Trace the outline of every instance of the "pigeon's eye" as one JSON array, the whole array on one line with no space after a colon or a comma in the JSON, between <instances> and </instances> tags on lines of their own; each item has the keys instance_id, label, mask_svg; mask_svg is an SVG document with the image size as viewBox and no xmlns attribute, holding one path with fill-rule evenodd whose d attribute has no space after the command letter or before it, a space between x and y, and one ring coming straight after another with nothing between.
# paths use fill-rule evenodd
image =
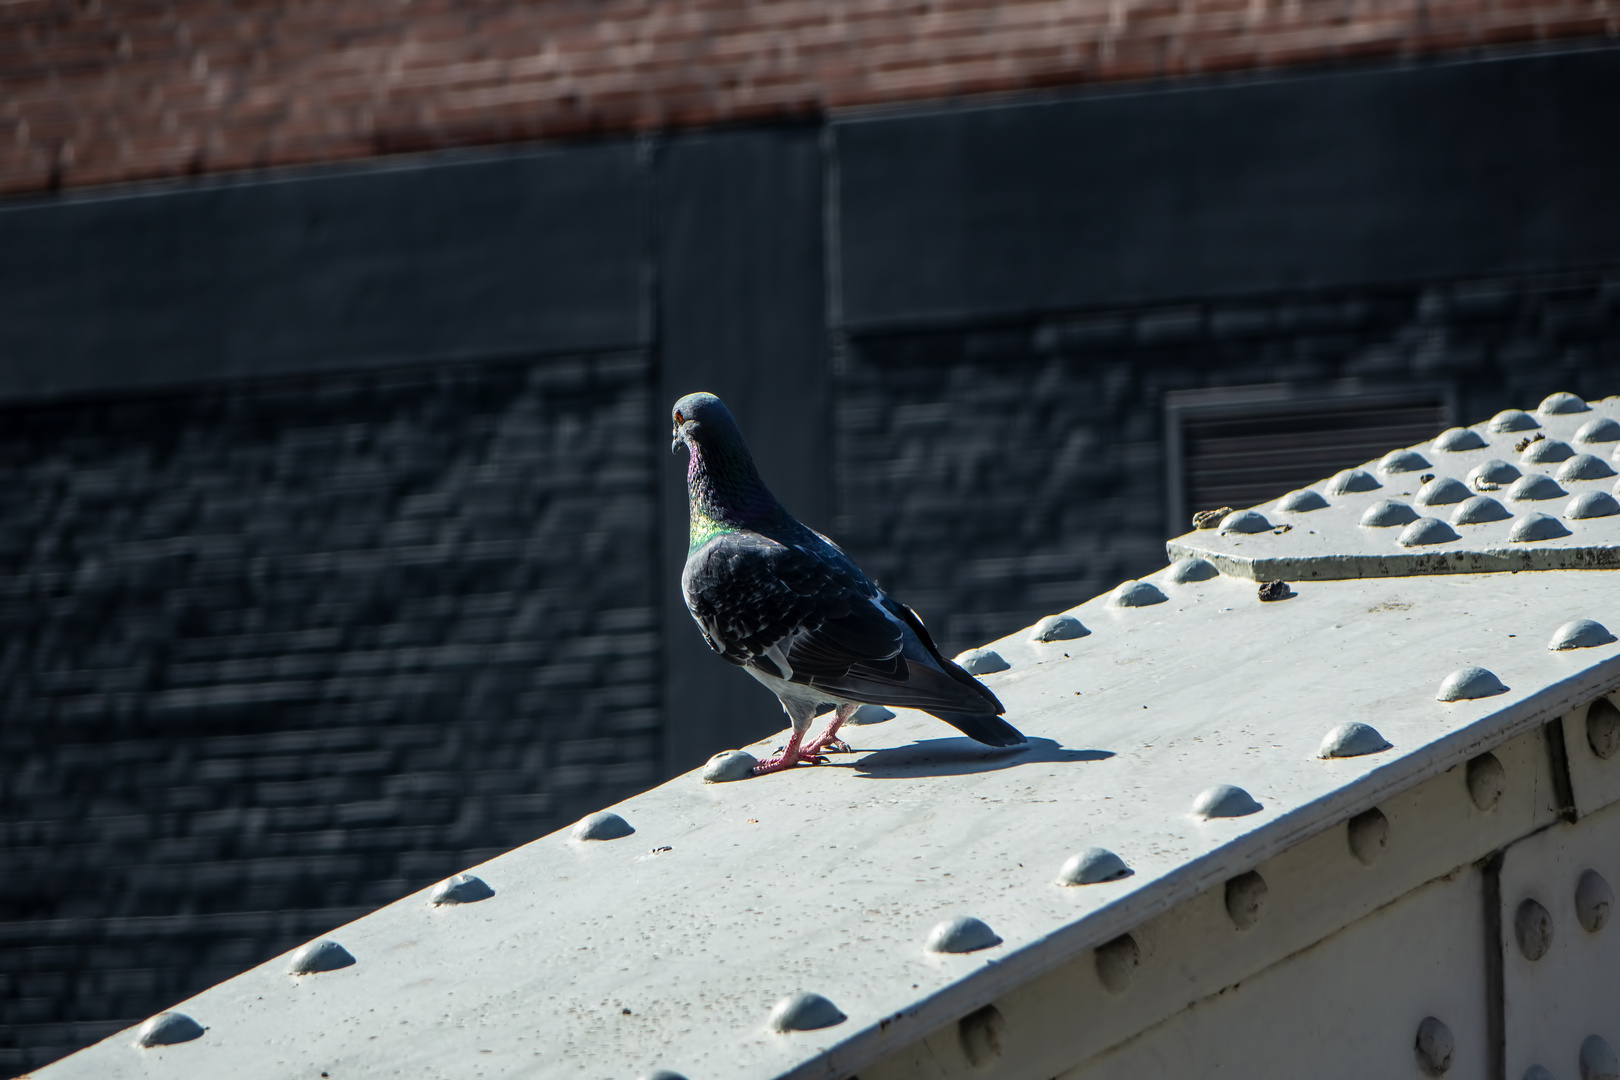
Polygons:
<instances>
[{"instance_id":1,"label":"pigeon's eye","mask_svg":"<svg viewBox=\"0 0 1620 1080\"><path fill-rule=\"evenodd\" d=\"M674 414L674 418L677 425L685 424L685 419L682 413L677 410Z\"/></svg>"}]
</instances>

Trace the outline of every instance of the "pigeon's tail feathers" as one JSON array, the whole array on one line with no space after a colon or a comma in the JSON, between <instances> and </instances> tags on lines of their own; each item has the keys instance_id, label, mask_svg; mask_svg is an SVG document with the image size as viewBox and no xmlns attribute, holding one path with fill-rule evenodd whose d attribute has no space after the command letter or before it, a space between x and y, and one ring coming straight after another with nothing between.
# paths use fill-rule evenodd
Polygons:
<instances>
[{"instance_id":1,"label":"pigeon's tail feathers","mask_svg":"<svg viewBox=\"0 0 1620 1080\"><path fill-rule=\"evenodd\" d=\"M1027 742L1026 737L1004 719L993 713L972 713L937 711L930 710L936 717L947 722L978 742L997 747L1011 747L1023 745Z\"/></svg>"},{"instance_id":2,"label":"pigeon's tail feathers","mask_svg":"<svg viewBox=\"0 0 1620 1080\"><path fill-rule=\"evenodd\" d=\"M993 693L973 676L940 652L919 616L911 608L882 593L879 599L883 606L912 630L938 669L976 696L997 715L1006 710Z\"/></svg>"}]
</instances>

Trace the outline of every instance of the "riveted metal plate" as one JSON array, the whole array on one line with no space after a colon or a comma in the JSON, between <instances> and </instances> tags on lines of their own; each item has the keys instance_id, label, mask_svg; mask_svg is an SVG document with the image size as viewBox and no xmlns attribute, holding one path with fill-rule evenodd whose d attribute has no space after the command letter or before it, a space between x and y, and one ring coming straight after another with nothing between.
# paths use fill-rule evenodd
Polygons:
<instances>
[{"instance_id":1,"label":"riveted metal plate","mask_svg":"<svg viewBox=\"0 0 1620 1080\"><path fill-rule=\"evenodd\" d=\"M1601 715L1592 718L1592 710L1597 699L1595 695L1593 701L1579 706L1562 716L1563 740L1576 807L1582 816L1620 801L1620 748L1613 749L1616 734L1605 729L1605 721L1612 719ZM1620 692L1603 695L1610 704L1620 708ZM1600 756L1600 751L1610 751L1608 759Z\"/></svg>"},{"instance_id":2,"label":"riveted metal plate","mask_svg":"<svg viewBox=\"0 0 1620 1080\"><path fill-rule=\"evenodd\" d=\"M1610 914L1595 931L1582 924L1595 925L1585 901L1595 891L1589 883L1583 896L1582 876L1593 870L1611 890L1620 885L1620 805L1610 805L1571 824L1560 824L1507 848L1501 868L1502 936L1506 1076L1519 1078L1537 1063L1559 1077L1585 1076L1579 1061L1583 1041L1594 1034L1620 1047L1620 927ZM1550 916L1550 942L1535 941L1536 949L1526 949L1515 929L1516 915L1532 900Z\"/></svg>"},{"instance_id":3,"label":"riveted metal plate","mask_svg":"<svg viewBox=\"0 0 1620 1080\"><path fill-rule=\"evenodd\" d=\"M1620 396L1591 403L1586 412L1534 414L1528 428L1497 431L1495 420L1473 426L1471 440L1436 439L1393 454L1362 466L1363 482L1335 485L1331 481L1311 487L1328 505L1292 513L1293 493L1252 508L1273 527L1267 531L1194 530L1167 543L1169 560L1202 557L1227 574L1259 581L1303 581L1371 577L1563 569L1620 568L1620 513L1593 515L1594 499L1581 496L1613 491L1620 462L1612 457L1616 442L1583 442L1580 437L1595 422L1620 416ZM1495 500L1500 508L1472 523L1457 514L1464 503L1424 503L1446 478L1462 483L1471 495ZM1421 538L1413 529L1364 525L1364 515L1390 501L1441 524ZM1573 456L1558 462L1533 460L1535 444L1519 447L1539 435L1541 442L1565 442L1584 468L1571 468ZM1498 484L1478 477L1479 469L1493 461L1507 464ZM1470 447L1459 451L1440 448L1449 442ZM1533 534L1541 539L1515 540L1516 536Z\"/></svg>"},{"instance_id":4,"label":"riveted metal plate","mask_svg":"<svg viewBox=\"0 0 1620 1080\"><path fill-rule=\"evenodd\" d=\"M1040 1080L1074 1066L1208 1001L1275 964L1285 965L1326 938L1446 876L1467 879L1465 887L1439 890L1460 906L1440 916L1444 922L1476 927L1464 937L1472 966L1482 964L1484 933L1478 895L1476 860L1557 820L1555 789L1542 733L1531 730L1490 751L1502 765L1502 796L1487 810L1474 805L1462 765L1378 804L1389 825L1384 849L1373 867L1361 862L1350 846L1348 821L1311 837L1255 868L1265 884L1265 899L1253 924L1242 930L1235 927L1223 884L1129 930L1139 949L1138 964L1126 992L1111 992L1098 979L1089 954L994 1001L1009 1031L995 1075L1010 1080ZM862 1068L862 1080L965 1079L981 1075L959 1049L955 1024L949 1024L879 1065ZM1431 982L1431 966L1444 957L1419 949L1382 956L1372 978L1415 988ZM1278 976L1297 993L1291 1015L1331 1019L1340 987L1329 978L1307 991L1319 969L1307 979ZM1242 1020L1251 1036L1264 1025L1287 1029L1278 1017L1254 1016ZM1435 944L1448 956L1462 947L1442 933ZM1243 1076L1246 1057L1240 1052L1224 1065ZM1426 913L1439 901L1430 899L1421 908ZM1410 1030L1400 1037L1410 1051ZM1427 1014L1419 1011L1407 1028Z\"/></svg>"},{"instance_id":5,"label":"riveted metal plate","mask_svg":"<svg viewBox=\"0 0 1620 1080\"><path fill-rule=\"evenodd\" d=\"M1413 1048L1417 1029L1427 1016L1443 1022L1454 1046L1448 1077L1486 1077L1489 1054L1483 955L1483 908L1479 873L1471 868L1425 886L1349 926L1307 950L1202 1000L1197 1007L1153 1027L1101 1056L1060 1074L1060 1080L1155 1077L1165 1080L1305 1076L1327 1080L1419 1076ZM1009 1045L1019 1037L1010 1029Z\"/></svg>"}]
</instances>

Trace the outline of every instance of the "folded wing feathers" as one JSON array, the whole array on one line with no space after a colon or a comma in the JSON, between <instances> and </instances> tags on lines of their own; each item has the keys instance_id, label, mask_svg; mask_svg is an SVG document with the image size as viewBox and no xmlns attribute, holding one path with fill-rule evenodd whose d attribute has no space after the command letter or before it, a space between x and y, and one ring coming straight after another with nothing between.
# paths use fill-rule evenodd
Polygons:
<instances>
[{"instance_id":1,"label":"folded wing feathers","mask_svg":"<svg viewBox=\"0 0 1620 1080\"><path fill-rule=\"evenodd\" d=\"M738 532L719 536L690 557L683 575L683 589L695 619L717 650L731 663L752 665L769 674L853 700L908 707L1001 713L1000 703L979 683L939 653L915 613L880 592L834 547L832 559L755 534ZM907 655L907 630L915 637L914 655Z\"/></svg>"}]
</instances>

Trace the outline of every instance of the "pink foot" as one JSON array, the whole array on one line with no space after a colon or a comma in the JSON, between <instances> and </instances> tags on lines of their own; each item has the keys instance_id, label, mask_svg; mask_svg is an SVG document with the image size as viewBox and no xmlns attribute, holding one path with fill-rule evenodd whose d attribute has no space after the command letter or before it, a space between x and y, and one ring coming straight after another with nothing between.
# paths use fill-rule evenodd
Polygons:
<instances>
[{"instance_id":1,"label":"pink foot","mask_svg":"<svg viewBox=\"0 0 1620 1080\"><path fill-rule=\"evenodd\" d=\"M841 705L837 709L832 720L824 732L804 747L803 752L808 755L816 755L824 751L847 753L851 751L849 745L837 737L837 733L842 724L853 714L858 706L852 705Z\"/></svg>"},{"instance_id":2,"label":"pink foot","mask_svg":"<svg viewBox=\"0 0 1620 1080\"><path fill-rule=\"evenodd\" d=\"M760 762L753 770L753 775L757 776L784 770L802 763L819 764L821 760L816 753L801 749L802 733L795 730L786 748L778 755Z\"/></svg>"},{"instance_id":3,"label":"pink foot","mask_svg":"<svg viewBox=\"0 0 1620 1080\"><path fill-rule=\"evenodd\" d=\"M790 755L785 751L756 765L753 770L753 775L757 776L788 769L801 764L813 765L825 763L826 758L800 750L794 755Z\"/></svg>"}]
</instances>

